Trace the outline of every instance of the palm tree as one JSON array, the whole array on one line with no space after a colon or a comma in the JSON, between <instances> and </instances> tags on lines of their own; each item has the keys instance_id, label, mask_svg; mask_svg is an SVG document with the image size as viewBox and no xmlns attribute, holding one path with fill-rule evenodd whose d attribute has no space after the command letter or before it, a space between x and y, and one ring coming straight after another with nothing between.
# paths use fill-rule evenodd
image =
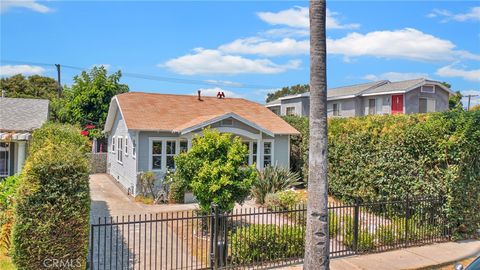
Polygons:
<instances>
[{"instance_id":1,"label":"palm tree","mask_svg":"<svg viewBox=\"0 0 480 270\"><path fill-rule=\"evenodd\" d=\"M322 270L329 269L329 246L328 223L328 211L327 207L328 203L327 164L327 107L326 72L326 0L310 0L310 112L309 157L309 168L306 239L304 266L305 270L321 269Z\"/></svg>"}]
</instances>

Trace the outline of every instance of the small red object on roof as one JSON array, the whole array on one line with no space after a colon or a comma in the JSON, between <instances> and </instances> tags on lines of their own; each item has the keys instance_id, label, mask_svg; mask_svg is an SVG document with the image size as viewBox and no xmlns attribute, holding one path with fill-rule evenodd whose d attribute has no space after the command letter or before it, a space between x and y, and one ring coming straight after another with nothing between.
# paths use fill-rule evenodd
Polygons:
<instances>
[{"instance_id":1,"label":"small red object on roof","mask_svg":"<svg viewBox=\"0 0 480 270\"><path fill-rule=\"evenodd\" d=\"M91 129L95 128L95 125L89 124L88 125L87 124L85 128L87 129Z\"/></svg>"}]
</instances>

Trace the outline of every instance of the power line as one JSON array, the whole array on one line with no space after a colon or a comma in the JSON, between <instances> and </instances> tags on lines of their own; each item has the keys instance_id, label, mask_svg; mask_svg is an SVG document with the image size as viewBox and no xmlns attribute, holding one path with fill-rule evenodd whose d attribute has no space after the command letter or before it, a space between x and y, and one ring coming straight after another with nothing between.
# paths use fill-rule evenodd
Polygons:
<instances>
[{"instance_id":1,"label":"power line","mask_svg":"<svg viewBox=\"0 0 480 270\"><path fill-rule=\"evenodd\" d=\"M261 89L276 89L281 87L270 86L251 84L247 84L234 82L230 82L209 80L199 80L179 78L161 76L144 74L138 73L122 72L122 76L125 77L141 79L174 83L184 84L199 85L219 86L223 87L234 88ZM0 62L12 63L29 65L46 66L53 66L57 67L59 64L24 61L14 60L0 59ZM60 64L62 68L78 70L92 70L89 68Z\"/></svg>"}]
</instances>

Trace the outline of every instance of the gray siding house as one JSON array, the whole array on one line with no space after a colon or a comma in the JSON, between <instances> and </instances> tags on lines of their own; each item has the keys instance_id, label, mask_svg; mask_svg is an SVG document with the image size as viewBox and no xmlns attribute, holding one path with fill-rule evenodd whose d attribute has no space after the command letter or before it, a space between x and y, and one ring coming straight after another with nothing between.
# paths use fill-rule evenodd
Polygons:
<instances>
[{"instance_id":1,"label":"gray siding house","mask_svg":"<svg viewBox=\"0 0 480 270\"><path fill-rule=\"evenodd\" d=\"M7 98L0 96L0 179L19 173L22 169L27 153L28 143L31 137L32 131L41 127L44 123L48 121L49 115L49 101L41 99Z\"/></svg>"},{"instance_id":2,"label":"gray siding house","mask_svg":"<svg viewBox=\"0 0 480 270\"><path fill-rule=\"evenodd\" d=\"M194 136L202 136L202 128L209 127L214 128L223 133L230 133L241 138L249 150L249 154L246 158L249 164L255 164L260 169L268 165L280 166L289 168L290 146L290 135L299 134L296 130L279 117L260 104L243 99L233 98L223 98L177 95L131 92L115 96L111 101L104 131L108 136L109 146L107 157L107 172L127 190L129 194L135 196L139 194L138 177L142 172L151 171L155 172L159 180L163 179L167 171L175 169L174 156L190 149Z\"/></svg>"},{"instance_id":3,"label":"gray siding house","mask_svg":"<svg viewBox=\"0 0 480 270\"><path fill-rule=\"evenodd\" d=\"M451 90L443 85L439 82L421 78L417 79L396 82L392 82L385 80L374 82L336 88L328 89L327 94L327 104L328 116L343 117L348 117L369 115L376 114L405 114L435 112L439 112L448 110L448 103L449 95L453 94ZM268 103L264 105L278 115L290 115L309 116L310 93L304 93L302 94L294 95L283 97Z\"/></svg>"}]
</instances>

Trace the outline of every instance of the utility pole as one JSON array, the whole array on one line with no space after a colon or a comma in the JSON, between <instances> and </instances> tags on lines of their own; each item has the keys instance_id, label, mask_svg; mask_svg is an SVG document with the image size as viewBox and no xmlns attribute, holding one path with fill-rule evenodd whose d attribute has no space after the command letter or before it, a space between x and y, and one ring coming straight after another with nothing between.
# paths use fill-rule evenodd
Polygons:
<instances>
[{"instance_id":1,"label":"utility pole","mask_svg":"<svg viewBox=\"0 0 480 270\"><path fill-rule=\"evenodd\" d=\"M470 109L471 98L473 97L477 97L480 95L473 95L469 94L471 95L466 95L468 98L468 102L467 111L471 110Z\"/></svg>"},{"instance_id":2,"label":"utility pole","mask_svg":"<svg viewBox=\"0 0 480 270\"><path fill-rule=\"evenodd\" d=\"M61 68L60 64L55 64L57 71L57 79L58 85L57 98L60 98L62 95L61 77Z\"/></svg>"}]
</instances>

